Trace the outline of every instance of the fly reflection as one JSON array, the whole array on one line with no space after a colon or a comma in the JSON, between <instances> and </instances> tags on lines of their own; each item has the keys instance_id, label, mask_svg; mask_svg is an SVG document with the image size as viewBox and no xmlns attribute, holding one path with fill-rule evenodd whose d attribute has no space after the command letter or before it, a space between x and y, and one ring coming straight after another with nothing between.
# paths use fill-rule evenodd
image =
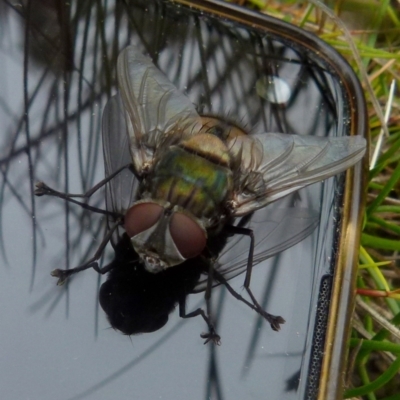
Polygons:
<instances>
[{"instance_id":1,"label":"fly reflection","mask_svg":"<svg viewBox=\"0 0 400 400\"><path fill-rule=\"evenodd\" d=\"M274 330L279 330L284 320L263 310L251 292L250 283L252 266L300 241L311 232L317 220L311 212L295 211L275 212L271 219L273 227L271 232L263 222L257 230L248 224L254 212L301 188L339 173L354 165L364 155L366 144L362 137L334 137L328 138L271 133L249 135L241 128L214 116L200 116L191 101L177 89L155 65L134 46L129 46L118 56L117 71L120 92L110 99L103 113L103 143L106 179L83 196L58 193L41 182L36 189L36 195L52 195L76 202L73 197L88 197L105 184L109 231L95 256L85 264L74 269L53 271L60 285L72 274L91 267L100 272L97 261L109 240L116 246L125 231L135 252L133 265L149 274L165 274L171 270L180 271L185 264L190 269L199 259L202 269L198 275L196 268L186 283L196 281L193 290L205 290L209 300L213 285L222 283L231 288L226 280L246 271L244 286L252 302L246 303L265 318ZM219 342L219 337L214 328L208 312L198 311L208 324L209 333L202 335L208 341ZM152 329L166 322L166 311L161 313L152 323L145 323L146 329ZM123 269L111 273L108 285L112 285L117 275L126 273L128 263L122 262ZM250 248L238 250L239 236L249 236ZM213 252L213 243L233 236L232 240L223 240L223 248ZM186 289L170 302L180 303ZM111 309L113 303L102 300L106 309ZM240 216L244 222L234 223ZM157 276L153 282L162 282ZM130 325L126 320L121 326Z\"/></svg>"},{"instance_id":2,"label":"fly reflection","mask_svg":"<svg viewBox=\"0 0 400 400\"><path fill-rule=\"evenodd\" d=\"M180 317L186 317L185 304L186 297L194 288L206 266L205 262L198 257L192 260L184 262L175 268L168 269L157 274L148 273L138 255L132 247L128 236L124 235L115 248L115 260L108 266L110 270L107 280L101 287L99 297L100 304L105 312L112 327L128 335L151 332L158 330L165 325L168 320L168 316L179 303Z\"/></svg>"}]
</instances>

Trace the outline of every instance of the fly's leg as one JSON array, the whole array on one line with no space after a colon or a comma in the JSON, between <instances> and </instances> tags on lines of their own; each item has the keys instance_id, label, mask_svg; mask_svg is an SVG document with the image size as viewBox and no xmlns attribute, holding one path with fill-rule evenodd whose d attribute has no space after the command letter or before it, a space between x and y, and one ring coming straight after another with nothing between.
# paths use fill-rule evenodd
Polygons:
<instances>
[{"instance_id":1,"label":"fly's leg","mask_svg":"<svg viewBox=\"0 0 400 400\"><path fill-rule=\"evenodd\" d=\"M195 317L201 315L204 320L207 324L209 331L208 333L202 333L200 338L206 339L204 345L211 341L213 343L217 345L221 344L220 340L220 336L216 333L215 328L209 316L201 307L187 314L185 304L185 298L179 304L179 314L181 318L190 318Z\"/></svg>"},{"instance_id":2,"label":"fly's leg","mask_svg":"<svg viewBox=\"0 0 400 400\"><path fill-rule=\"evenodd\" d=\"M78 198L83 198L88 199L96 192L108 182L125 169L131 167L131 164L127 164L116 171L104 179L99 182L87 192L83 194L72 194L60 192L53 189L48 186L43 182L39 182L36 184L35 195L38 196L45 196L43 195L58 197L65 200L79 205L88 210L103 214L116 216L113 213L93 207L73 199Z\"/></svg>"},{"instance_id":3,"label":"fly's leg","mask_svg":"<svg viewBox=\"0 0 400 400\"><path fill-rule=\"evenodd\" d=\"M280 326L276 329L272 326L272 322L276 324L276 319L281 324L285 322L283 318L279 316L275 316L268 313L264 310L262 308L257 302L254 298L254 295L252 298L253 304L248 301L244 298L237 292L236 292L223 276L216 271L215 272L215 276L218 281L225 286L231 295L248 306L250 308L258 313L270 323L273 330L279 330Z\"/></svg>"},{"instance_id":4,"label":"fly's leg","mask_svg":"<svg viewBox=\"0 0 400 400\"><path fill-rule=\"evenodd\" d=\"M131 167L131 164L126 164L114 172L110 175L99 182L93 187L84 194L71 194L59 192L49 187L42 182L36 184L37 189L35 191L35 195L39 196L48 195L60 197L64 199L73 198L89 198L98 190L111 180L117 175L125 169Z\"/></svg>"},{"instance_id":5,"label":"fly's leg","mask_svg":"<svg viewBox=\"0 0 400 400\"><path fill-rule=\"evenodd\" d=\"M51 276L58 278L57 285L59 286L63 285L68 278L69 277L74 274L90 268L93 268L97 273L104 274L108 272L110 268L107 266L103 268L99 268L98 261L102 254L106 246L110 240L116 228L121 224L121 220L115 221L115 223L107 233L100 244L94 256L90 258L87 262L77 267L70 269L66 270L60 269L56 269L51 272Z\"/></svg>"},{"instance_id":6,"label":"fly's leg","mask_svg":"<svg viewBox=\"0 0 400 400\"><path fill-rule=\"evenodd\" d=\"M106 210L91 206L87 204L76 200L66 193L58 192L52 189L42 182L38 182L36 185L35 194L37 196L41 196L45 195L57 197L78 205L83 208L87 210L101 214L116 217L120 216L112 212Z\"/></svg>"},{"instance_id":7,"label":"fly's leg","mask_svg":"<svg viewBox=\"0 0 400 400\"><path fill-rule=\"evenodd\" d=\"M211 297L213 281L214 272L213 263L210 262L209 265L208 274L207 287L205 293L206 306L207 310L207 314L208 322L206 319L209 329L209 333L201 333L201 337L206 340L204 344L207 344L211 339L215 344L220 345L220 336L216 333L214 325L211 320Z\"/></svg>"},{"instance_id":8,"label":"fly's leg","mask_svg":"<svg viewBox=\"0 0 400 400\"><path fill-rule=\"evenodd\" d=\"M207 288L206 289L205 296L207 312L205 312L201 307L192 312L186 315L186 310L185 297L179 301L179 312L181 318L191 318L196 316L201 315L208 327L208 332L200 334L201 338L206 339L204 343L205 345L210 341L217 345L221 345L220 337L217 333L214 325L211 318L211 295L214 269L211 262L210 264L208 274Z\"/></svg>"},{"instance_id":9,"label":"fly's leg","mask_svg":"<svg viewBox=\"0 0 400 400\"><path fill-rule=\"evenodd\" d=\"M286 321L280 316L276 316L268 313L263 309L254 296L250 288L251 275L253 263L254 247L254 235L251 229L234 226L229 226L228 229L235 233L245 235L250 237L250 246L247 265L246 274L244 283L244 287L251 299L256 311L265 319L270 323L271 327L274 331L279 331L281 323L282 325ZM241 301L245 299L236 297L232 292L232 294ZM229 289L225 279L225 286ZM241 297L236 291L235 294Z\"/></svg>"}]
</instances>

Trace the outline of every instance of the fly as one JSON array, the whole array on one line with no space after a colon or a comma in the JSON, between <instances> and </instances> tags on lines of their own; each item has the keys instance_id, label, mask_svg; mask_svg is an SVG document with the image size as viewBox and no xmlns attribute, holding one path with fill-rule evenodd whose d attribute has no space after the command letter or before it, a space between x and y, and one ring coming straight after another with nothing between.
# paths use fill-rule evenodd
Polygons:
<instances>
[{"instance_id":1,"label":"fly","mask_svg":"<svg viewBox=\"0 0 400 400\"><path fill-rule=\"evenodd\" d=\"M57 192L40 182L37 187L36 195L50 194L70 200L74 197L88 197L106 183L106 203L109 216L109 231L95 256L82 266L68 270L56 270L51 274L59 278L60 285L72 274L93 266L100 273L97 261L109 239L116 245L124 230L147 273L158 274L199 256L210 260L209 247L222 231L249 236L250 248L245 257L238 264L231 260L235 267L210 263L206 287L208 293L213 285L212 271L226 270L230 278L246 270L245 287L257 312L263 315L274 330L279 330L283 318L266 313L258 304L249 287L252 266L266 258L257 247L258 239L250 228L232 225L236 218L245 217L294 191L342 172L352 166L364 156L367 141L361 137L327 137L304 136L276 133L247 134L240 128L225 122L221 118L199 115L190 100L174 86L152 61L134 46L129 46L121 52L117 64L119 92L108 101L103 114L103 145L106 179L84 195L70 195ZM292 238L284 238L280 251L298 242ZM209 338L217 342L220 338L209 326ZM310 233L311 229L305 228L303 232Z\"/></svg>"},{"instance_id":2,"label":"fly","mask_svg":"<svg viewBox=\"0 0 400 400\"><path fill-rule=\"evenodd\" d=\"M115 251L114 260L102 269L102 273L109 271L107 281L102 284L99 295L99 301L112 327L127 335L153 332L163 327L167 322L170 314L178 304L180 318L189 318L201 316L207 324L208 332L200 334L206 343L211 340L215 343L219 343L220 338L216 331L209 312L210 307L206 293L207 311L198 308L188 313L186 311L186 297L190 294L208 290L210 264L213 269L213 286L223 284L235 298L266 318L283 319L269 314L244 298L229 285L228 280L245 270L247 263L247 251L238 251L233 256L232 247L237 247L240 237L231 238L226 230L220 234L208 246L209 253L217 255L211 258L199 257L189 259L178 265L155 274L147 271L143 262L133 248L128 236L125 232L114 247ZM275 210L274 215L258 221L251 221L261 240L256 241L257 263L261 260L268 258L300 241L313 231L318 221L318 216L309 210L291 208ZM239 220L238 225L247 225L246 216ZM263 229L268 231L267 239L262 234ZM286 229L290 223L291 230Z\"/></svg>"}]
</instances>

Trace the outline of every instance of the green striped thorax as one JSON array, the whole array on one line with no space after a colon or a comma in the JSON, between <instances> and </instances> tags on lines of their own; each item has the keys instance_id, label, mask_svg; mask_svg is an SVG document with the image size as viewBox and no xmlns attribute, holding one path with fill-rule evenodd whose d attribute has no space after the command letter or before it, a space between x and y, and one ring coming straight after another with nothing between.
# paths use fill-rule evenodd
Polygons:
<instances>
[{"instance_id":1,"label":"green striped thorax","mask_svg":"<svg viewBox=\"0 0 400 400\"><path fill-rule=\"evenodd\" d=\"M142 183L140 190L140 200L135 203L126 214L125 221L125 228L135 249L144 260L148 270L155 273L181 263L187 259L199 255L206 246L208 229L218 224L219 218L223 215L226 202L231 196L233 188L233 174L230 167L231 159L226 143L213 133L201 133L180 142L161 152L162 156L155 160L153 167Z\"/></svg>"}]
</instances>

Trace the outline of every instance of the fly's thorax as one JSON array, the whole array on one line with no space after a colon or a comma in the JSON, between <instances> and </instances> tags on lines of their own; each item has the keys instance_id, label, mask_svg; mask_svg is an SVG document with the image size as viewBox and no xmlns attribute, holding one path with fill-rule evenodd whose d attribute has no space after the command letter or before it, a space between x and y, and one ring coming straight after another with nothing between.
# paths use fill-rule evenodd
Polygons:
<instances>
[{"instance_id":1,"label":"fly's thorax","mask_svg":"<svg viewBox=\"0 0 400 400\"><path fill-rule=\"evenodd\" d=\"M201 133L191 137L180 144L180 147L191 153L206 159L216 164L229 168L230 166L230 157L228 152L228 148L224 141L219 138L215 135L211 133Z\"/></svg>"},{"instance_id":2,"label":"fly's thorax","mask_svg":"<svg viewBox=\"0 0 400 400\"><path fill-rule=\"evenodd\" d=\"M202 134L184 141L178 146L172 146L167 150L163 151L162 156L156 160L153 170L144 183L141 193L153 199L161 200L180 207L188 211L197 218L205 220L214 220L224 212L226 200L231 197L233 188L233 175L230 166L230 156L225 144L214 135ZM203 222L208 229L207 222Z\"/></svg>"},{"instance_id":3,"label":"fly's thorax","mask_svg":"<svg viewBox=\"0 0 400 400\"><path fill-rule=\"evenodd\" d=\"M131 239L132 246L144 262L146 268L149 272L156 273L183 262L187 259L198 256L206 246L207 238L207 232L202 221L194 216L188 211L177 205L173 206L169 202L159 201L155 201L151 199L143 199L133 204L127 212L125 218L124 225L126 232Z\"/></svg>"}]
</instances>

